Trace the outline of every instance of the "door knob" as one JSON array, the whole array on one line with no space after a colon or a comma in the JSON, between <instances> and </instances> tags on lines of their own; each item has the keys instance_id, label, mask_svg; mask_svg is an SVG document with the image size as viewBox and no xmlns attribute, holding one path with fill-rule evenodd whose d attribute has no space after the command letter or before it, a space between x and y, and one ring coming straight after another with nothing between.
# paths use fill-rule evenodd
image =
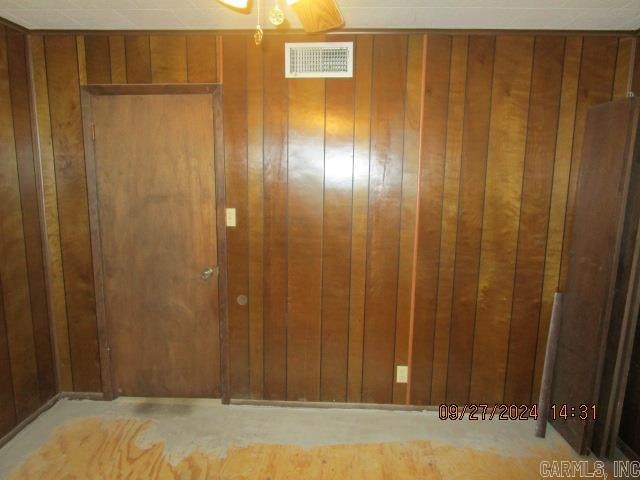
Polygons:
<instances>
[{"instance_id":1,"label":"door knob","mask_svg":"<svg viewBox=\"0 0 640 480\"><path fill-rule=\"evenodd\" d=\"M217 266L215 267L210 267L205 270L201 273L201 279L205 281L209 279L217 272L218 268Z\"/></svg>"}]
</instances>

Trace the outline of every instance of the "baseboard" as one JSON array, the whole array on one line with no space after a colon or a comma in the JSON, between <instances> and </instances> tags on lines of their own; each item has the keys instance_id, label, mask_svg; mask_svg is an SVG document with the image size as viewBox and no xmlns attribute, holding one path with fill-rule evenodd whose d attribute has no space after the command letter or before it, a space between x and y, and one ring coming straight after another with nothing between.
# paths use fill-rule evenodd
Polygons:
<instances>
[{"instance_id":1,"label":"baseboard","mask_svg":"<svg viewBox=\"0 0 640 480\"><path fill-rule=\"evenodd\" d=\"M418 406L398 404L384 404L362 403L330 402L283 401L262 400L248 399L233 399L229 400L231 405L257 406L286 407L305 408L336 409L359 409L372 410L395 411L437 411L438 407L434 406Z\"/></svg>"},{"instance_id":2,"label":"baseboard","mask_svg":"<svg viewBox=\"0 0 640 480\"><path fill-rule=\"evenodd\" d=\"M11 440L19 433L31 423L39 416L46 411L55 405L61 397L60 392L52 397L32 413L20 422L11 430L6 434L0 438L0 449Z\"/></svg>"},{"instance_id":3,"label":"baseboard","mask_svg":"<svg viewBox=\"0 0 640 480\"><path fill-rule=\"evenodd\" d=\"M59 392L60 398L75 400L88 400L101 401L105 400L103 392Z\"/></svg>"}]
</instances>

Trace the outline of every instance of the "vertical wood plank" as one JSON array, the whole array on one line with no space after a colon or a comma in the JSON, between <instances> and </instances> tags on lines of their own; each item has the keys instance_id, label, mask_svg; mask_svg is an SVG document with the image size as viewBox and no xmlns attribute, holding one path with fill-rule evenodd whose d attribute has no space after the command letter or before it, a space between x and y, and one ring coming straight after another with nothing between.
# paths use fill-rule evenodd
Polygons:
<instances>
[{"instance_id":1,"label":"vertical wood plank","mask_svg":"<svg viewBox=\"0 0 640 480\"><path fill-rule=\"evenodd\" d=\"M561 94L554 167L552 192L547 241L541 309L538 328L535 369L532 390L532 400L537 400L541 380L546 348L546 340L550 321L553 297L559 286L559 280L568 190L574 140L574 134L578 93L578 84L582 53L582 37L571 36L566 39L561 90Z\"/></svg>"},{"instance_id":2,"label":"vertical wood plank","mask_svg":"<svg viewBox=\"0 0 640 480\"><path fill-rule=\"evenodd\" d=\"M3 297L1 293L3 290L1 280L0 282L0 367L0 399L0 437L9 432L17 423L17 416L14 396L12 372L7 330L6 320L4 312Z\"/></svg>"},{"instance_id":3,"label":"vertical wood plank","mask_svg":"<svg viewBox=\"0 0 640 480\"><path fill-rule=\"evenodd\" d=\"M286 302L287 298L287 137L288 85L284 77L284 59L282 53L284 46L284 37L272 37L265 39L264 46L264 266L264 398L270 400L286 398L287 320Z\"/></svg>"},{"instance_id":4,"label":"vertical wood plank","mask_svg":"<svg viewBox=\"0 0 640 480\"><path fill-rule=\"evenodd\" d=\"M368 214L370 150L370 130L373 38L370 34L356 37L354 68L354 154L352 208L351 255L350 300L347 376L348 386L347 400L351 402L360 402L362 397L362 385L364 329L365 289L367 245L367 222Z\"/></svg>"},{"instance_id":5,"label":"vertical wood plank","mask_svg":"<svg viewBox=\"0 0 640 480\"><path fill-rule=\"evenodd\" d=\"M401 93L406 82L407 36L401 35L378 36L374 39L372 85L371 142L366 287L363 380L363 402L391 403L394 378L395 321L397 294L400 214L402 181L402 165L404 114L404 99Z\"/></svg>"},{"instance_id":6,"label":"vertical wood plank","mask_svg":"<svg viewBox=\"0 0 640 480\"><path fill-rule=\"evenodd\" d=\"M447 402L457 402L462 403L468 401L471 373L473 340L478 281L480 247L485 190L486 168L494 58L495 52L495 36L469 36L467 72L467 90L466 94L460 181L459 206L455 260L452 316L450 331L450 346L446 396Z\"/></svg>"},{"instance_id":7,"label":"vertical wood plank","mask_svg":"<svg viewBox=\"0 0 640 480\"><path fill-rule=\"evenodd\" d=\"M48 88L46 69L44 41L42 36L31 36L31 53L36 106L35 111L39 146L43 193L45 239L46 237L47 277L49 288L49 299L53 341L55 352L58 383L59 390L72 392L73 388L65 292L65 280L63 275L60 230L55 168L50 118Z\"/></svg>"},{"instance_id":8,"label":"vertical wood plank","mask_svg":"<svg viewBox=\"0 0 640 480\"><path fill-rule=\"evenodd\" d=\"M109 40L110 61L111 77L112 83L117 84L127 84L126 67L125 40L123 35L110 35L108 40Z\"/></svg>"},{"instance_id":9,"label":"vertical wood plank","mask_svg":"<svg viewBox=\"0 0 640 480\"><path fill-rule=\"evenodd\" d=\"M186 36L180 35L168 35L150 35L150 48L152 83L185 83L188 81L187 68L187 53Z\"/></svg>"},{"instance_id":10,"label":"vertical wood plank","mask_svg":"<svg viewBox=\"0 0 640 480\"><path fill-rule=\"evenodd\" d=\"M224 39L224 65L226 81L223 98L225 149L226 203L228 208L236 208L236 228L227 228L228 291L229 297L228 313L229 323L230 386L232 397L246 397L249 392L249 306L239 304L236 299L239 295L248 295L248 239L247 182L247 148L246 43L244 35L227 35Z\"/></svg>"},{"instance_id":11,"label":"vertical wood plank","mask_svg":"<svg viewBox=\"0 0 640 480\"><path fill-rule=\"evenodd\" d=\"M496 54L492 100L492 108L487 167L487 176L481 247L478 297L477 304L470 400L486 403L498 403L503 399L507 357L510 315L512 306L513 287L521 203L524 160L534 38L526 36L515 37L498 36L496 40Z\"/></svg>"},{"instance_id":12,"label":"vertical wood plank","mask_svg":"<svg viewBox=\"0 0 640 480\"><path fill-rule=\"evenodd\" d=\"M46 401L56 393L56 386L54 373L45 282L39 206L37 194L32 133L26 59L25 36L21 33L9 32L7 36L7 45L9 53L8 63L10 77L12 110L21 202L31 310L38 375L38 382L41 401Z\"/></svg>"},{"instance_id":13,"label":"vertical wood plank","mask_svg":"<svg viewBox=\"0 0 640 480\"><path fill-rule=\"evenodd\" d=\"M151 67L150 40L150 35L127 35L125 39L126 77L128 83L137 84L152 83Z\"/></svg>"},{"instance_id":14,"label":"vertical wood plank","mask_svg":"<svg viewBox=\"0 0 640 480\"><path fill-rule=\"evenodd\" d=\"M451 37L443 35L428 35L425 73L425 93L422 124L419 214L416 259L416 277L412 345L411 374L411 403L423 405L430 402L433 365L433 346L437 299L441 230L442 207L446 151L451 45Z\"/></svg>"},{"instance_id":15,"label":"vertical wood plank","mask_svg":"<svg viewBox=\"0 0 640 480\"><path fill-rule=\"evenodd\" d=\"M36 356L33 338L34 333L32 323L25 243L15 142L12 113L10 83L8 65L8 48L5 28L0 26L0 156L3 160L0 164L0 276L3 282L2 292L15 400L15 404L18 420L24 419L40 405Z\"/></svg>"},{"instance_id":16,"label":"vertical wood plank","mask_svg":"<svg viewBox=\"0 0 640 480\"><path fill-rule=\"evenodd\" d=\"M87 85L87 79L86 56L86 52L84 35L76 35L76 45L78 61L78 69L79 81L80 85Z\"/></svg>"},{"instance_id":17,"label":"vertical wood plank","mask_svg":"<svg viewBox=\"0 0 640 480\"><path fill-rule=\"evenodd\" d=\"M457 222L463 135L467 65L468 36L454 36L452 40L447 125L446 154L443 193L443 200L438 281L438 290L434 336L433 367L431 386L431 404L435 405L444 403L446 398L446 381L447 377L452 307L455 258L455 252L457 241Z\"/></svg>"},{"instance_id":18,"label":"vertical wood plank","mask_svg":"<svg viewBox=\"0 0 640 480\"><path fill-rule=\"evenodd\" d=\"M98 351L95 296L93 282L93 272L89 232L87 194L79 87L77 72L77 53L74 36L47 36L45 42L50 114L58 199L62 259L65 282L67 312L74 391L101 391L100 369Z\"/></svg>"},{"instance_id":19,"label":"vertical wood plank","mask_svg":"<svg viewBox=\"0 0 640 480\"><path fill-rule=\"evenodd\" d=\"M248 140L248 174L249 256L249 350L250 372L250 393L253 398L263 398L264 366L263 271L265 258L263 254L264 234L263 141L263 119L263 51L255 47L252 37L247 39L247 118Z\"/></svg>"},{"instance_id":20,"label":"vertical wood plank","mask_svg":"<svg viewBox=\"0 0 640 480\"><path fill-rule=\"evenodd\" d=\"M423 53L424 35L409 35L407 63L407 79L405 88L404 149L403 172L399 265L396 317L395 354L394 365L409 365L409 337L412 295L414 244L416 217L416 197L417 193L420 132L420 116L422 101ZM405 403L407 399L407 383L393 382L393 403Z\"/></svg>"},{"instance_id":21,"label":"vertical wood plank","mask_svg":"<svg viewBox=\"0 0 640 480\"><path fill-rule=\"evenodd\" d=\"M635 52L637 39L632 37L619 38L619 43L615 71L613 91L613 99L617 99L626 98L629 92L632 91L632 79L635 56Z\"/></svg>"},{"instance_id":22,"label":"vertical wood plank","mask_svg":"<svg viewBox=\"0 0 640 480\"><path fill-rule=\"evenodd\" d=\"M217 82L217 67L216 36L213 34L192 34L187 36L187 59L188 81L192 83L213 83ZM227 37L226 35L224 41Z\"/></svg>"},{"instance_id":23,"label":"vertical wood plank","mask_svg":"<svg viewBox=\"0 0 640 480\"><path fill-rule=\"evenodd\" d=\"M582 153L582 148L587 112L590 106L608 101L612 98L613 85L618 45L618 37L599 36L595 37L584 37L583 43L582 58L578 88L578 100L576 111L575 127L573 137L573 147L568 196L566 212L560 276L560 291L564 290L564 284L566 279L575 210L575 198Z\"/></svg>"},{"instance_id":24,"label":"vertical wood plank","mask_svg":"<svg viewBox=\"0 0 640 480\"><path fill-rule=\"evenodd\" d=\"M354 145L354 79L328 79L326 83L326 121L325 130L324 187L322 263L322 310L321 391L320 400L345 402L347 397L348 342L349 334L349 293L351 253L352 192ZM354 37L341 37L340 41L355 41Z\"/></svg>"},{"instance_id":25,"label":"vertical wood plank","mask_svg":"<svg viewBox=\"0 0 640 480\"><path fill-rule=\"evenodd\" d=\"M287 276L288 280L287 329L287 400L319 400L321 354L322 243L323 208L325 102L325 79L294 79L289 81L289 124L288 167L288 222L287 235L288 247Z\"/></svg>"},{"instance_id":26,"label":"vertical wood plank","mask_svg":"<svg viewBox=\"0 0 640 480\"><path fill-rule=\"evenodd\" d=\"M561 91L565 41L563 37L541 36L535 38L535 47L526 144L524 173L513 298L509 338L508 357L504 396L504 401L510 403L527 403L531 400L532 375L535 365L536 345L543 284L555 155Z\"/></svg>"},{"instance_id":27,"label":"vertical wood plank","mask_svg":"<svg viewBox=\"0 0 640 480\"><path fill-rule=\"evenodd\" d=\"M111 63L109 47L109 37L106 35L84 35L86 78L88 84L111 84Z\"/></svg>"}]
</instances>

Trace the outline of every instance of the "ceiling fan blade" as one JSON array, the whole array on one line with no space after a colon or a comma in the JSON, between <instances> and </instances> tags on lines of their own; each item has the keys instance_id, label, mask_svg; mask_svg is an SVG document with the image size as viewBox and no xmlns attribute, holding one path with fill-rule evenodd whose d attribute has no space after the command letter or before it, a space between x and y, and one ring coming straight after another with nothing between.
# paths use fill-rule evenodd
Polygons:
<instances>
[{"instance_id":1,"label":"ceiling fan blade","mask_svg":"<svg viewBox=\"0 0 640 480\"><path fill-rule=\"evenodd\" d=\"M291 6L299 18L305 31L311 33L326 31L342 27L345 22L340 10L335 0L299 0L292 3Z\"/></svg>"}]
</instances>

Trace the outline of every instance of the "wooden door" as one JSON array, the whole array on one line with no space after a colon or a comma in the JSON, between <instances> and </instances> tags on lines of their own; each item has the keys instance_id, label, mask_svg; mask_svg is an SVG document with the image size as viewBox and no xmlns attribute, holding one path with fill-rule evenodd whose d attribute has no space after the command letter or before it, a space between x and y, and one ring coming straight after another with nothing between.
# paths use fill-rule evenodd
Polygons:
<instances>
[{"instance_id":1,"label":"wooden door","mask_svg":"<svg viewBox=\"0 0 640 480\"><path fill-rule=\"evenodd\" d=\"M563 299L561 329L551 397L557 415L566 413L568 418L552 418L552 424L577 451L584 454L590 448L594 422L591 406L598 403L600 381L615 288L631 173L633 148L637 128L638 102L632 98L591 107L588 113L577 193L575 218L566 286ZM586 412L586 419L580 418L581 412Z\"/></svg>"},{"instance_id":2,"label":"wooden door","mask_svg":"<svg viewBox=\"0 0 640 480\"><path fill-rule=\"evenodd\" d=\"M213 103L211 94L153 94L149 95L91 95L97 213L101 255L102 288L112 387L115 395L207 397L219 396L220 382L216 217L214 165Z\"/></svg>"}]
</instances>

